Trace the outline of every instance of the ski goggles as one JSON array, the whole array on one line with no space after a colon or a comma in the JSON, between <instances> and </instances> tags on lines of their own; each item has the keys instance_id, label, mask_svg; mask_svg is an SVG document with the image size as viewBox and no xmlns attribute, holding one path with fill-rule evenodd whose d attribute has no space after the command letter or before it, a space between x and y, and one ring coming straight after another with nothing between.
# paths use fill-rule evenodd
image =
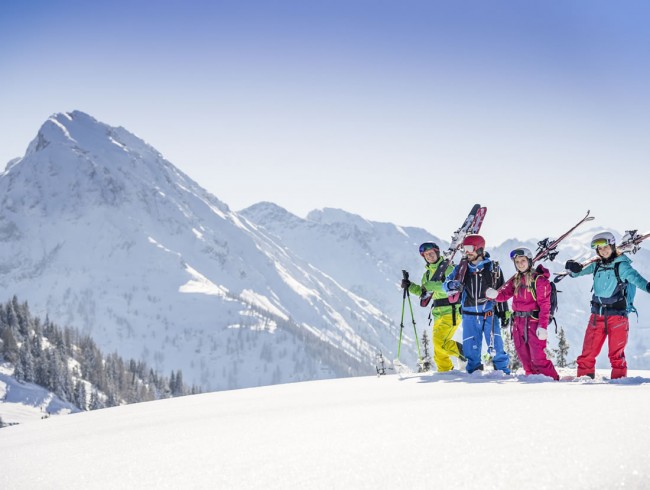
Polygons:
<instances>
[{"instance_id":1,"label":"ski goggles","mask_svg":"<svg viewBox=\"0 0 650 490\"><path fill-rule=\"evenodd\" d=\"M432 243L422 243L424 244L420 245L419 250L420 254L430 250L434 250L437 252L440 250Z\"/></svg>"},{"instance_id":2,"label":"ski goggles","mask_svg":"<svg viewBox=\"0 0 650 490\"><path fill-rule=\"evenodd\" d=\"M517 257L522 256L529 258L529 253L527 250L521 249L516 249L510 252L510 259L513 260Z\"/></svg>"},{"instance_id":3,"label":"ski goggles","mask_svg":"<svg viewBox=\"0 0 650 490\"><path fill-rule=\"evenodd\" d=\"M600 238L593 240L591 243L591 249L595 249L609 245L610 245L608 239L604 238Z\"/></svg>"},{"instance_id":4,"label":"ski goggles","mask_svg":"<svg viewBox=\"0 0 650 490\"><path fill-rule=\"evenodd\" d=\"M477 250L475 246L471 245L463 245L463 250L465 254L471 253L475 253L476 251Z\"/></svg>"}]
</instances>

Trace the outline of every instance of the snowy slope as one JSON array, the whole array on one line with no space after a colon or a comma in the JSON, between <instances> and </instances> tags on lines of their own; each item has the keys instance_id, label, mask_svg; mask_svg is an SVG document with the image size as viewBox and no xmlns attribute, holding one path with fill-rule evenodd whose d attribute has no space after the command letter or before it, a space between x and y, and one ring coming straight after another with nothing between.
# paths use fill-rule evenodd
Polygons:
<instances>
[{"instance_id":1,"label":"snowy slope","mask_svg":"<svg viewBox=\"0 0 650 490\"><path fill-rule=\"evenodd\" d=\"M507 378L493 372L462 374L366 377L298 383L198 395L75 414L0 430L1 489L61 488L235 488L239 489L334 488L374 489L379 488L581 489L642 488L650 487L650 427L646 408L650 405L650 371L636 371L628 379L615 382L598 379L594 381L553 382L543 377Z\"/></svg>"},{"instance_id":2,"label":"snowy slope","mask_svg":"<svg viewBox=\"0 0 650 490\"><path fill-rule=\"evenodd\" d=\"M297 254L334 278L346 288L387 310L390 305L401 305L401 291L398 285L402 277L401 270L406 268L417 281L421 277L424 262L417 252L420 242L435 240L445 247L447 243L419 228L397 226L393 224L368 221L359 216L340 210L327 208L313 211L304 220L271 203L259 203L240 212L243 216L261 226Z\"/></svg>"},{"instance_id":3,"label":"snowy slope","mask_svg":"<svg viewBox=\"0 0 650 490\"><path fill-rule=\"evenodd\" d=\"M210 390L368 373L373 371L372 360L377 349L396 344L397 329L378 308L346 289L245 220L192 181L147 144L124 129L108 126L81 112L53 115L42 127L23 158L13 162L0 177L0 295L28 301L33 312L63 325L70 324L92 335L102 349L142 360L162 372L181 369L187 382Z\"/></svg>"},{"instance_id":4,"label":"snowy slope","mask_svg":"<svg viewBox=\"0 0 650 490\"><path fill-rule=\"evenodd\" d=\"M4 424L8 425L25 423L53 415L62 415L79 412L78 408L71 404L60 400L56 395L33 383L18 383L13 376L13 369L9 367L8 363L1 363L0 368L0 416Z\"/></svg>"}]
</instances>

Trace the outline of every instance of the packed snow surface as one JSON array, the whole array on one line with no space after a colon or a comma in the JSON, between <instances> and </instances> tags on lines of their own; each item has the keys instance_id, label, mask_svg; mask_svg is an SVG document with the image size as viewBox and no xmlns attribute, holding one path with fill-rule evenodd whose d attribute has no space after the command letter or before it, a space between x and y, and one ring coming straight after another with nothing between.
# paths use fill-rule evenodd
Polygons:
<instances>
[{"instance_id":1,"label":"packed snow surface","mask_svg":"<svg viewBox=\"0 0 650 490\"><path fill-rule=\"evenodd\" d=\"M374 489L383 488L480 488L573 489L650 488L650 371L631 371L627 380L610 381L603 369L593 381L585 378L556 382L541 376L507 376L492 372L391 375L295 383L197 395L56 417L0 430L0 489L60 488L235 488L239 489L334 488Z\"/></svg>"}]
</instances>

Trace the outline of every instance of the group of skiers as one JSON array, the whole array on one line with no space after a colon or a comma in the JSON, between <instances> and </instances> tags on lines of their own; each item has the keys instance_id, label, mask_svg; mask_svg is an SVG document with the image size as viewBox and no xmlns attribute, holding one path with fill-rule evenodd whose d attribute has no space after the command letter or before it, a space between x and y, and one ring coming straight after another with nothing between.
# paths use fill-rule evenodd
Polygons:
<instances>
[{"instance_id":1,"label":"group of skiers","mask_svg":"<svg viewBox=\"0 0 650 490\"><path fill-rule=\"evenodd\" d=\"M504 348L501 327L511 323L514 348L526 374L541 374L559 381L559 375L545 351L548 337L547 329L551 312L552 289L549 270L541 265L534 267L532 251L520 246L509 253L517 273L509 280L505 281L499 264L493 261L485 249L485 240L479 234L469 234L463 239L462 246L465 264L449 265L438 280L432 280L443 259L439 246L432 242L424 242L418 250L426 263L421 285L403 278L401 287L420 297L423 307L431 302L433 322L433 343L434 361L439 372L453 370L452 356L458 358L460 368L465 367L468 373L483 369L482 352L484 338L487 345L489 357L495 369L510 375L510 359ZM592 237L591 246L598 258L585 267L575 260L566 261L565 268L571 277L593 275L593 294L591 302L591 314L585 334L581 355L577 359L577 375L594 378L596 359L607 338L612 380L627 376L627 365L624 352L628 338L628 314L633 308L628 290L635 287L650 293L650 283L633 268L629 257L617 251L615 236L609 232L601 232ZM462 323L463 343L456 342L453 337ZM512 298L512 312L507 306Z\"/></svg>"}]
</instances>

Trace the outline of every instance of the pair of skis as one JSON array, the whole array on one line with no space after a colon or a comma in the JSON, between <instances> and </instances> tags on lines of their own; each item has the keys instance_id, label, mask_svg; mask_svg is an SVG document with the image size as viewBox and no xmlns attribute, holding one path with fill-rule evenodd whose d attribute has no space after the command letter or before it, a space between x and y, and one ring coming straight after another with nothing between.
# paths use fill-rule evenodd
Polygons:
<instances>
[{"instance_id":1,"label":"pair of skis","mask_svg":"<svg viewBox=\"0 0 650 490\"><path fill-rule=\"evenodd\" d=\"M585 223L596 219L590 215L590 211L588 210L585 216L572 227L558 238L554 240L546 238L538 242L538 247L535 255L532 260L533 264L541 260L546 260L553 261L559 253L558 245L580 226ZM512 281L516 274L507 280L502 287Z\"/></svg>"},{"instance_id":2,"label":"pair of skis","mask_svg":"<svg viewBox=\"0 0 650 490\"><path fill-rule=\"evenodd\" d=\"M432 278L432 281L440 281L442 280L446 270L451 263L456 253L460 250L465 237L470 234L475 234L479 232L487 211L487 207L483 207L479 204L475 204L462 225L453 233L451 243L447 250L443 252L444 258Z\"/></svg>"},{"instance_id":3,"label":"pair of skis","mask_svg":"<svg viewBox=\"0 0 650 490\"><path fill-rule=\"evenodd\" d=\"M649 238L650 238L650 233L640 234L639 235L638 230L627 230L623 240L616 248L618 254L628 253L635 254L640 248L641 242ZM563 272L555 273L554 283L558 283L569 274L568 270ZM581 263L582 267L584 267L590 264L601 260L599 256L596 256Z\"/></svg>"}]
</instances>

